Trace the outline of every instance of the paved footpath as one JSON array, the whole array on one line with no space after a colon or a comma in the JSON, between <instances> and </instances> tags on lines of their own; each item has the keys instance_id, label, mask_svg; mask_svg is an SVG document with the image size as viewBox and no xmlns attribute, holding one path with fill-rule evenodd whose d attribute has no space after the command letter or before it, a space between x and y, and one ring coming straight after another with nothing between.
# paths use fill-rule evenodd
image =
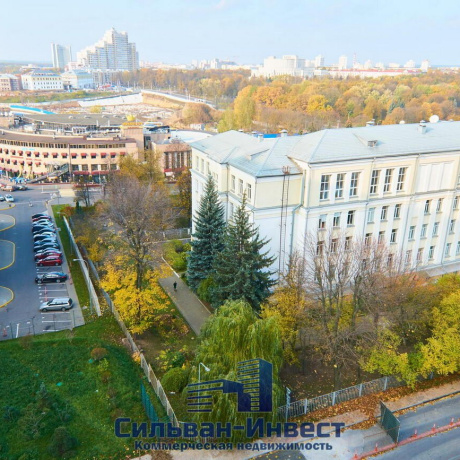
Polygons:
<instances>
[{"instance_id":1,"label":"paved footpath","mask_svg":"<svg viewBox=\"0 0 460 460\"><path fill-rule=\"evenodd\" d=\"M180 278L175 272L172 276L162 279L159 281L187 322L194 332L198 335L204 322L208 319L211 314L208 309L204 306L198 298ZM177 281L177 289L175 292L172 284Z\"/></svg>"}]
</instances>

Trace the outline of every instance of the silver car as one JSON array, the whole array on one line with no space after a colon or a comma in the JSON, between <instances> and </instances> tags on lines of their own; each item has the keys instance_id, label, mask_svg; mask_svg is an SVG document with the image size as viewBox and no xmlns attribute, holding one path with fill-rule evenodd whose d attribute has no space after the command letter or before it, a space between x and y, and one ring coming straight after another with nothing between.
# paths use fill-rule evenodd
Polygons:
<instances>
[{"instance_id":1,"label":"silver car","mask_svg":"<svg viewBox=\"0 0 460 460\"><path fill-rule=\"evenodd\" d=\"M41 304L39 310L42 312L44 312L56 310L65 311L71 309L73 305L73 302L71 298L67 297L62 297L64 298L56 298L48 301Z\"/></svg>"}]
</instances>

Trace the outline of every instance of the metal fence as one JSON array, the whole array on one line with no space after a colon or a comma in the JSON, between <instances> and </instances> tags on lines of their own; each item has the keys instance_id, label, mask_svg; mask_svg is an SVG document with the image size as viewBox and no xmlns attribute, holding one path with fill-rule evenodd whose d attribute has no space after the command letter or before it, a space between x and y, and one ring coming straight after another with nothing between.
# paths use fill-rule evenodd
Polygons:
<instances>
[{"instance_id":1,"label":"metal fence","mask_svg":"<svg viewBox=\"0 0 460 460\"><path fill-rule=\"evenodd\" d=\"M397 387L405 384L392 376L382 377L382 378L363 383L313 398L299 400L292 403L287 406L282 406L278 408L278 413L281 418L291 418L300 416L321 409L333 406L359 397L384 391L390 388Z\"/></svg>"},{"instance_id":2,"label":"metal fence","mask_svg":"<svg viewBox=\"0 0 460 460\"><path fill-rule=\"evenodd\" d=\"M147 392L143 384L141 382L141 400L144 408L150 421L150 422L154 423L159 421L159 418Z\"/></svg>"},{"instance_id":3,"label":"metal fence","mask_svg":"<svg viewBox=\"0 0 460 460\"><path fill-rule=\"evenodd\" d=\"M181 228L179 229L172 229L166 230L163 232L164 240L183 239L189 239L191 236L191 228Z\"/></svg>"},{"instance_id":4,"label":"metal fence","mask_svg":"<svg viewBox=\"0 0 460 460\"><path fill-rule=\"evenodd\" d=\"M101 315L101 311L99 301L93 284L91 280L86 260L82 256L82 255L74 238L68 222L66 217L64 215L63 220L67 230L72 248L72 249L76 256L74 260L78 260L81 269L84 276L85 280L88 290L90 298L91 305L94 309L99 317Z\"/></svg>"},{"instance_id":5,"label":"metal fence","mask_svg":"<svg viewBox=\"0 0 460 460\"><path fill-rule=\"evenodd\" d=\"M156 376L150 364L146 360L143 354L136 344L130 333L126 327L110 297L103 289L101 291L108 305L129 343L131 350L135 353L137 353L140 359L140 364L148 380L156 394L160 400L167 413L170 422L175 426L179 426L179 422L165 392L159 380Z\"/></svg>"}]
</instances>

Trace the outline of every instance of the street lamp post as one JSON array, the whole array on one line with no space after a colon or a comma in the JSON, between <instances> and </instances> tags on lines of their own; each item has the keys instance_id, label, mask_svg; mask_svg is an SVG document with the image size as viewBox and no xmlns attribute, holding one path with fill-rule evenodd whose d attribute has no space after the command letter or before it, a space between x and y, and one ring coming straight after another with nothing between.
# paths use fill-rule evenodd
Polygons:
<instances>
[{"instance_id":1,"label":"street lamp post","mask_svg":"<svg viewBox=\"0 0 460 460\"><path fill-rule=\"evenodd\" d=\"M82 261L86 264L88 277L89 277L89 265L87 261L85 259L81 258L76 258L78 259L73 259L73 261ZM91 294L90 289L88 288L89 299L90 303L90 306L91 316L93 313L92 297Z\"/></svg>"},{"instance_id":2,"label":"street lamp post","mask_svg":"<svg viewBox=\"0 0 460 460\"><path fill-rule=\"evenodd\" d=\"M201 381L201 375L200 370L201 372L201 365L207 373L208 372L210 371L210 368L206 366L206 365L201 362L200 361L198 368L198 383L202 382ZM200 409L200 401L198 398L198 412Z\"/></svg>"}]
</instances>

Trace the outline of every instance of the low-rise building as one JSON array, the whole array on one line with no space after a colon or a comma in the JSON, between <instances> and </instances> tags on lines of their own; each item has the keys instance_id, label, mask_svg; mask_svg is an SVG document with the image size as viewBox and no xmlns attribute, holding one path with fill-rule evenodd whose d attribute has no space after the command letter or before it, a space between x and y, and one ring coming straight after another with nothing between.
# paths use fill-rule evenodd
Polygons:
<instances>
[{"instance_id":1,"label":"low-rise building","mask_svg":"<svg viewBox=\"0 0 460 460\"><path fill-rule=\"evenodd\" d=\"M262 237L269 238L270 253L278 258L273 268L280 272L284 271L290 255L295 251L303 252L312 237L318 245L326 244L328 234L340 234L351 240L374 241L387 246L392 254L402 254L407 267L427 270L431 274L460 270L460 122L440 122L341 129L329 129L301 136L284 136L272 139L231 131L192 143L192 211L195 216L209 174L214 178L229 221L245 193L247 198L247 208Z\"/></svg>"},{"instance_id":2,"label":"low-rise building","mask_svg":"<svg viewBox=\"0 0 460 460\"><path fill-rule=\"evenodd\" d=\"M21 89L20 86L20 81L18 77L14 75L8 74L0 74L0 92L6 92L17 91Z\"/></svg>"},{"instance_id":3,"label":"low-rise building","mask_svg":"<svg viewBox=\"0 0 460 460\"><path fill-rule=\"evenodd\" d=\"M62 74L61 75L63 85L65 90L72 89L90 89L94 88L94 84L93 75L89 72L79 69L74 69L76 70L71 70Z\"/></svg>"},{"instance_id":4,"label":"low-rise building","mask_svg":"<svg viewBox=\"0 0 460 460\"><path fill-rule=\"evenodd\" d=\"M44 70L33 70L32 72L25 74L21 76L22 85L23 89L27 90L36 91L42 91L63 90L63 84L61 76L53 72Z\"/></svg>"}]
</instances>

